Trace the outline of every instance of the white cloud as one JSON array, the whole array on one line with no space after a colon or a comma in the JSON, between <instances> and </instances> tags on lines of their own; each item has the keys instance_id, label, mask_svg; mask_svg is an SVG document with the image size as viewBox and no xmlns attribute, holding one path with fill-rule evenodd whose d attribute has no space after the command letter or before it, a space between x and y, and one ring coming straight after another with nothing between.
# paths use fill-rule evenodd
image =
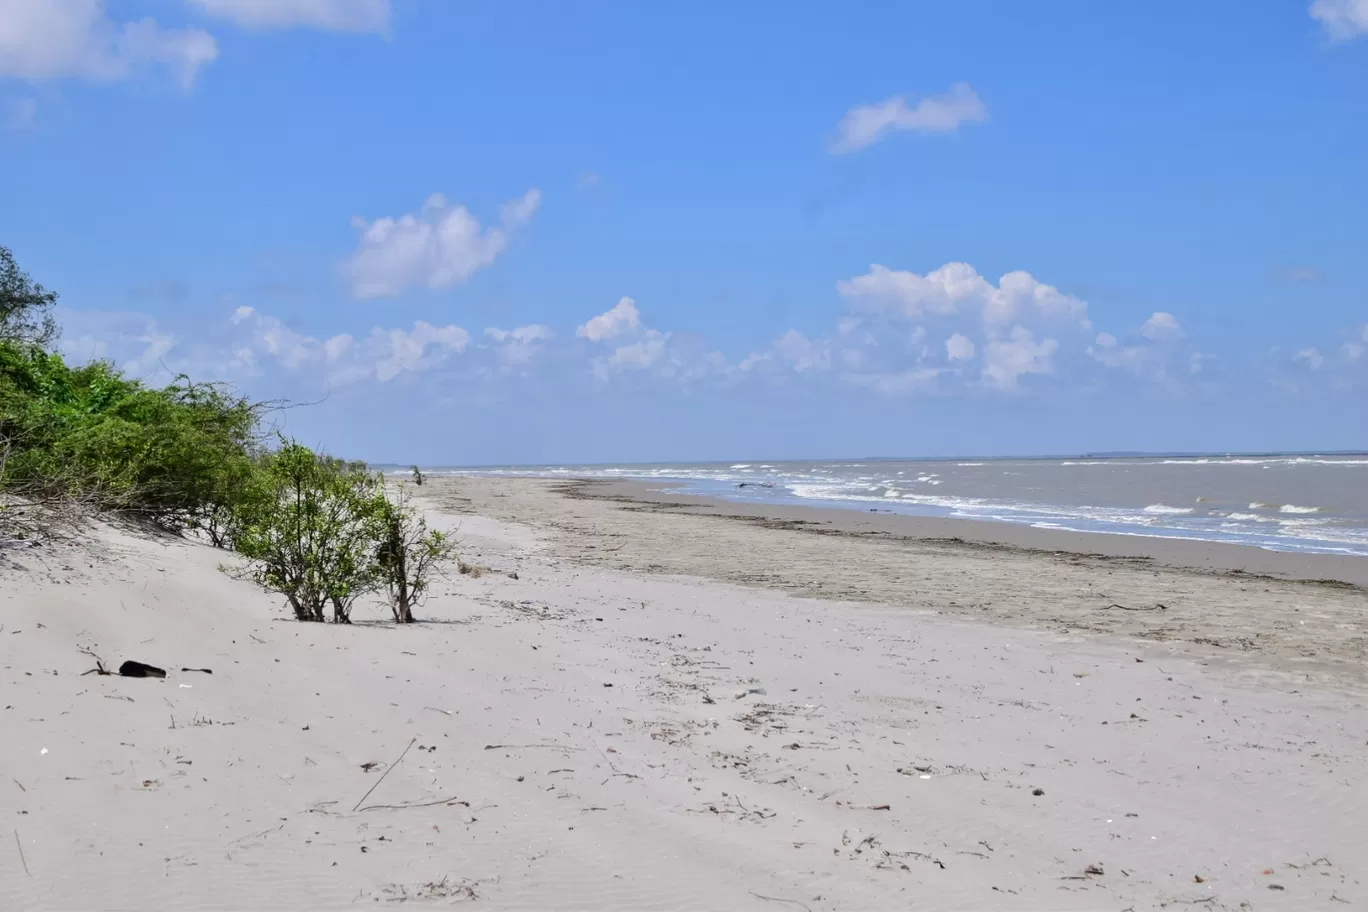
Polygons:
<instances>
[{"instance_id":1,"label":"white cloud","mask_svg":"<svg viewBox=\"0 0 1368 912\"><path fill-rule=\"evenodd\" d=\"M945 344L947 356L951 361L972 359L977 351L974 344L967 336L957 333L948 338Z\"/></svg>"},{"instance_id":2,"label":"white cloud","mask_svg":"<svg viewBox=\"0 0 1368 912\"><path fill-rule=\"evenodd\" d=\"M375 328L361 342L345 332L322 340L293 330L277 318L257 312L253 307L242 306L236 309L230 318L235 325L246 325L252 331L249 340L235 349L235 359L249 368L266 358L291 371L321 370L330 382L342 384L373 376L383 383L405 372L426 370L438 365L454 354L461 354L471 342L469 332L457 326L435 326L419 319L411 330Z\"/></svg>"},{"instance_id":3,"label":"white cloud","mask_svg":"<svg viewBox=\"0 0 1368 912\"><path fill-rule=\"evenodd\" d=\"M411 332L400 329L374 329L366 343L372 356L379 355L373 366L377 379L383 383L404 372L428 369L443 361L448 355L461 353L470 343L470 334L458 326L437 327L419 319Z\"/></svg>"},{"instance_id":4,"label":"white cloud","mask_svg":"<svg viewBox=\"0 0 1368 912\"><path fill-rule=\"evenodd\" d=\"M1031 331L1021 326L1014 326L1006 338L990 338L985 347L982 379L987 385L1001 389L1016 388L1019 377L1027 373L1050 374L1054 372L1053 357L1058 350L1058 343L1053 339L1045 339L1037 344Z\"/></svg>"},{"instance_id":5,"label":"white cloud","mask_svg":"<svg viewBox=\"0 0 1368 912\"><path fill-rule=\"evenodd\" d=\"M1312 371L1322 368L1324 362L1324 357L1315 347L1299 350L1294 356L1294 360L1305 363Z\"/></svg>"},{"instance_id":6,"label":"white cloud","mask_svg":"<svg viewBox=\"0 0 1368 912\"><path fill-rule=\"evenodd\" d=\"M592 342L597 342L616 337L626 332L638 329L640 325L640 316L633 299L624 295L613 308L592 318L577 328L576 335Z\"/></svg>"},{"instance_id":7,"label":"white cloud","mask_svg":"<svg viewBox=\"0 0 1368 912\"><path fill-rule=\"evenodd\" d=\"M387 29L391 12L389 0L186 0L189 4L212 16L228 19L243 27L263 30L307 27L339 32L383 32Z\"/></svg>"},{"instance_id":8,"label":"white cloud","mask_svg":"<svg viewBox=\"0 0 1368 912\"><path fill-rule=\"evenodd\" d=\"M32 81L69 78L106 82L123 80L147 65L165 65L184 88L192 88L199 69L217 58L217 43L211 34L197 28L165 29L150 17L116 24L106 15L104 0L0 0L0 74Z\"/></svg>"},{"instance_id":9,"label":"white cloud","mask_svg":"<svg viewBox=\"0 0 1368 912\"><path fill-rule=\"evenodd\" d=\"M852 374L844 374L844 379L856 385L870 388L885 395L908 395L926 390L934 386L937 377L942 373L941 369L920 367L894 373Z\"/></svg>"},{"instance_id":10,"label":"white cloud","mask_svg":"<svg viewBox=\"0 0 1368 912\"><path fill-rule=\"evenodd\" d=\"M826 345L815 343L806 336L791 328L774 342L774 349L782 361L799 373L825 370L830 367L830 353Z\"/></svg>"},{"instance_id":11,"label":"white cloud","mask_svg":"<svg viewBox=\"0 0 1368 912\"><path fill-rule=\"evenodd\" d=\"M666 344L670 335L651 329L646 329L640 341L616 348L612 354L603 364L611 372L618 370L643 370L660 364L666 354Z\"/></svg>"},{"instance_id":12,"label":"white cloud","mask_svg":"<svg viewBox=\"0 0 1368 912\"><path fill-rule=\"evenodd\" d=\"M1368 0L1314 0L1309 9L1309 14L1321 23L1327 33L1332 39L1337 41L1348 40L1368 33Z\"/></svg>"},{"instance_id":13,"label":"white cloud","mask_svg":"<svg viewBox=\"0 0 1368 912\"><path fill-rule=\"evenodd\" d=\"M1172 314L1165 312L1156 312L1140 327L1140 333L1151 340L1166 340L1182 338L1184 333L1178 321Z\"/></svg>"},{"instance_id":14,"label":"white cloud","mask_svg":"<svg viewBox=\"0 0 1368 912\"><path fill-rule=\"evenodd\" d=\"M541 343L554 339L554 332L548 327L538 323L509 330L490 327L485 330L485 335L498 344L500 358L507 367L528 364L542 348Z\"/></svg>"},{"instance_id":15,"label":"white cloud","mask_svg":"<svg viewBox=\"0 0 1368 912\"><path fill-rule=\"evenodd\" d=\"M163 362L178 344L177 338L161 328L155 320L145 314L83 311L65 311L60 315L66 331L58 342L63 355L74 361L111 360L132 376L145 378L167 372ZM170 367L170 373L175 374L178 365Z\"/></svg>"},{"instance_id":16,"label":"white cloud","mask_svg":"<svg viewBox=\"0 0 1368 912\"><path fill-rule=\"evenodd\" d=\"M534 189L504 206L502 226L485 229L463 205L452 206L440 192L429 197L421 211L394 218L385 216L369 223L358 217L352 223L362 232L358 248L346 264L356 298L393 297L415 287L440 289L464 282L480 269L490 265L507 246L509 232L528 220L539 204L540 192Z\"/></svg>"},{"instance_id":17,"label":"white cloud","mask_svg":"<svg viewBox=\"0 0 1368 912\"><path fill-rule=\"evenodd\" d=\"M996 287L968 264L951 262L922 276L910 271L893 270L874 263L868 273L837 282L837 290L855 306L875 312L899 311L910 318L925 314L950 315L969 309L977 310L989 326L1008 324L1029 313L1050 317L1070 317L1086 323L1087 304L1037 280L1027 272L1016 271L1003 275Z\"/></svg>"},{"instance_id":18,"label":"white cloud","mask_svg":"<svg viewBox=\"0 0 1368 912\"><path fill-rule=\"evenodd\" d=\"M497 342L528 342L549 340L555 335L549 327L538 324L534 324L510 330L505 330L492 327L485 330L486 335Z\"/></svg>"},{"instance_id":19,"label":"white cloud","mask_svg":"<svg viewBox=\"0 0 1368 912\"><path fill-rule=\"evenodd\" d=\"M1118 341L1116 337L1110 333L1106 332L1102 332L1097 335L1095 342L1099 346L1105 348L1113 348L1118 345Z\"/></svg>"},{"instance_id":20,"label":"white cloud","mask_svg":"<svg viewBox=\"0 0 1368 912\"><path fill-rule=\"evenodd\" d=\"M510 228L518 227L528 222L540 206L542 195L538 189L532 187L522 197L504 204L501 208L501 218L505 227Z\"/></svg>"},{"instance_id":21,"label":"white cloud","mask_svg":"<svg viewBox=\"0 0 1368 912\"><path fill-rule=\"evenodd\" d=\"M986 107L968 83L955 83L944 95L924 97L911 108L904 96L895 96L879 103L855 106L845 115L838 126L840 136L831 147L836 154L858 151L876 143L890 133L897 131L913 131L923 133L954 133L962 124L986 121L988 114Z\"/></svg>"}]
</instances>

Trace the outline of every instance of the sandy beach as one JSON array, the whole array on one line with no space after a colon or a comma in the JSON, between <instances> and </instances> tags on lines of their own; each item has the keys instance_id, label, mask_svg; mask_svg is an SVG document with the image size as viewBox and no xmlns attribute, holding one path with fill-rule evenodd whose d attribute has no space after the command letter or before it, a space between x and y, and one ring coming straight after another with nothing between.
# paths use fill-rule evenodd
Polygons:
<instances>
[{"instance_id":1,"label":"sandy beach","mask_svg":"<svg viewBox=\"0 0 1368 912\"><path fill-rule=\"evenodd\" d=\"M469 572L441 582L413 627L387 625L383 606L358 608L354 627L288 621L279 600L219 571L233 557L198 544L99 526L79 543L0 552L0 681L4 682L1 792L11 831L0 854L0 909L307 909L410 902L501 909L1003 910L1368 908L1368 596L1359 562L1184 542L1126 541L834 511L774 510L663 496L641 487L458 477L417 490L433 522L457 532ZM112 667L130 658L169 669L165 681L90 674L97 656Z\"/></svg>"}]
</instances>

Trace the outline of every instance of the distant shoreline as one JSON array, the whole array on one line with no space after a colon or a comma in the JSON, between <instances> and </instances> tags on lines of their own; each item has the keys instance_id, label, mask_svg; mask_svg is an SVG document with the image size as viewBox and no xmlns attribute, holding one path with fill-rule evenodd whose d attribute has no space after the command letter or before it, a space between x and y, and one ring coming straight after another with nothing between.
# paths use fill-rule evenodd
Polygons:
<instances>
[{"instance_id":1,"label":"distant shoreline","mask_svg":"<svg viewBox=\"0 0 1368 912\"><path fill-rule=\"evenodd\" d=\"M669 491L669 483L621 480L561 478L550 479L561 483L561 493L591 499L632 501L657 510L764 522L828 534L959 543L971 548L993 547L1113 559L1140 560L1170 568L1288 580L1349 585L1368 588L1368 560L1361 557L1271 550L1248 545L1169 537L1046 529L972 519L924 517L837 507L784 505L734 501Z\"/></svg>"},{"instance_id":2,"label":"distant shoreline","mask_svg":"<svg viewBox=\"0 0 1368 912\"><path fill-rule=\"evenodd\" d=\"M749 457L613 462L592 461L548 463L436 464L418 463L417 467L424 471L485 471L493 469L515 469L529 471L539 469L555 469L573 466L589 468L612 467L650 467L672 465L727 465L742 462L790 463L855 462L952 462L968 460L983 461L1039 461L1085 459L1137 459L1154 458L1177 459L1314 457L1326 458L1343 457L1368 457L1368 449L1347 450L1286 450L1216 451L1115 451L1075 453L985 456L981 455L902 456L772 457ZM368 467L381 472L398 472L411 470L415 463L370 462Z\"/></svg>"}]
</instances>

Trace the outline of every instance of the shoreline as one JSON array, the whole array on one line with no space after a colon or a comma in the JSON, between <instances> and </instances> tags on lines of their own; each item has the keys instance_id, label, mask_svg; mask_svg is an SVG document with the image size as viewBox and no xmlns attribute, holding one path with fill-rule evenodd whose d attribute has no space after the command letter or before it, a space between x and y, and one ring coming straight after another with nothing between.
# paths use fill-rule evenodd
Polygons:
<instances>
[{"instance_id":1,"label":"shoreline","mask_svg":"<svg viewBox=\"0 0 1368 912\"><path fill-rule=\"evenodd\" d=\"M1368 687L1362 671L1368 661L1368 626L1362 568L1331 556L1267 552L1243 547L1008 527L995 530L970 520L939 520L821 508L750 506L669 494L646 482L469 476L432 480L422 489L425 501L446 512L484 515L534 529L562 559L585 567L710 580L839 603L864 603L904 612L1132 643L1160 644L1201 659L1239 666L1258 678L1270 673L1306 682L1313 679L1353 689Z\"/></svg>"},{"instance_id":2,"label":"shoreline","mask_svg":"<svg viewBox=\"0 0 1368 912\"><path fill-rule=\"evenodd\" d=\"M833 506L767 504L672 492L668 483L636 480L568 479L551 476L540 479L561 484L569 496L609 501L620 500L652 506L660 510L761 522L824 534L871 536L939 543L959 543L969 547L1000 548L1093 558L1147 561L1167 568L1355 587L1368 590L1368 557L1273 550L1249 545L1167 536L1062 530L975 519L927 517Z\"/></svg>"}]
</instances>

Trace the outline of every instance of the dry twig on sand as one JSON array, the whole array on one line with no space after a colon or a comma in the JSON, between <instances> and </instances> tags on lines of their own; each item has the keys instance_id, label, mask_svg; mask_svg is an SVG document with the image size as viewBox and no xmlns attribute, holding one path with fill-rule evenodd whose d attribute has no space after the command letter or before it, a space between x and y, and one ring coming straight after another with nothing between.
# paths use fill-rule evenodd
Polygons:
<instances>
[{"instance_id":1,"label":"dry twig on sand","mask_svg":"<svg viewBox=\"0 0 1368 912\"><path fill-rule=\"evenodd\" d=\"M395 805L385 804L368 805L358 809L362 812L377 809L403 809L429 807L439 805L459 804L469 808L469 801L460 800L456 795L432 801Z\"/></svg>"},{"instance_id":2,"label":"dry twig on sand","mask_svg":"<svg viewBox=\"0 0 1368 912\"><path fill-rule=\"evenodd\" d=\"M360 809L362 804L404 758L404 757L416 742L417 739L415 735L400 755L385 771L377 781L362 797L353 808L353 813Z\"/></svg>"},{"instance_id":3,"label":"dry twig on sand","mask_svg":"<svg viewBox=\"0 0 1368 912\"><path fill-rule=\"evenodd\" d=\"M811 912L811 908L801 901L789 899L768 896L760 894L754 891L748 891L752 896L765 901L795 905L803 909L807 912Z\"/></svg>"},{"instance_id":4,"label":"dry twig on sand","mask_svg":"<svg viewBox=\"0 0 1368 912\"><path fill-rule=\"evenodd\" d=\"M16 829L13 832L18 851L25 874L31 878L32 876L27 866L26 860L22 848L22 844Z\"/></svg>"}]
</instances>

